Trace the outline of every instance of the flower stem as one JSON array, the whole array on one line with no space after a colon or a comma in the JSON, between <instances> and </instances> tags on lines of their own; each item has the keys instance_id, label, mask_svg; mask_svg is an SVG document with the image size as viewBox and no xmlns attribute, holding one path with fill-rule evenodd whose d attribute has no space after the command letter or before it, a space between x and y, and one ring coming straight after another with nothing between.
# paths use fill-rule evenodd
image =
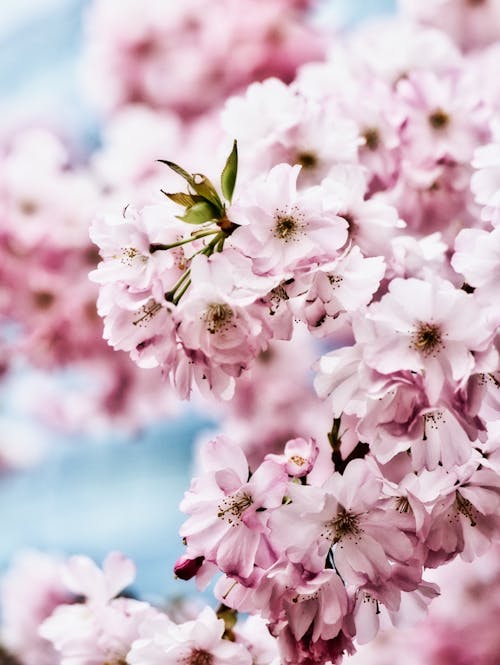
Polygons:
<instances>
[{"instance_id":1,"label":"flower stem","mask_svg":"<svg viewBox=\"0 0 500 665\"><path fill-rule=\"evenodd\" d=\"M198 239L208 236L217 234L221 233L217 230L211 230L209 231L199 232L195 233L190 237L167 245L159 243L152 243L149 248L150 254L160 250L168 250L185 244L190 243Z\"/></svg>"}]
</instances>

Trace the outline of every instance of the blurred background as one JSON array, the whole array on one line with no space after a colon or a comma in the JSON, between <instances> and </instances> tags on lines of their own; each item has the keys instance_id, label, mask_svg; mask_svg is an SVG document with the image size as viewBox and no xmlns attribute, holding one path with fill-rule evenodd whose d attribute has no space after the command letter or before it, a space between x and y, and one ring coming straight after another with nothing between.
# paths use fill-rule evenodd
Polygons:
<instances>
[{"instance_id":1,"label":"blurred background","mask_svg":"<svg viewBox=\"0 0 500 665\"><path fill-rule=\"evenodd\" d=\"M0 304L10 302L0 320L4 354L0 358L3 374L0 395L0 571L5 568L16 550L29 547L60 554L85 553L100 561L109 550L119 549L136 560L138 567L137 589L147 597L185 593L186 587L173 580L172 565L183 549L177 533L182 518L177 505L189 483L192 445L199 433L214 427L217 419L192 405L144 410L128 423L116 418L104 424L92 422L99 409L91 399L106 379L102 374L86 375L86 354L94 353L90 347L72 364L30 358L37 342L37 320L30 319L29 349L13 356L26 319L10 314L22 310L23 290L14 297L16 309L9 300L17 287L8 282L13 271L0 272ZM20 0L0 3L0 138L38 126L56 134L70 156L68 164L85 168L91 154L101 148L107 109L98 108L83 88L82 60L85 47L86 17L91 3L87 0ZM396 4L390 0L326 0L315 7L311 21L334 30L345 30L369 16L393 12ZM23 154L30 168L19 167L21 186L33 185L47 165L29 170L38 158L36 149L27 148ZM144 399L144 391L139 385L134 400ZM28 248L25 260L31 260L36 249ZM65 183L69 198L74 183ZM42 290L37 292L40 302L44 301ZM82 407L91 395L90 406ZM67 164L60 169L66 174Z\"/></svg>"}]
</instances>

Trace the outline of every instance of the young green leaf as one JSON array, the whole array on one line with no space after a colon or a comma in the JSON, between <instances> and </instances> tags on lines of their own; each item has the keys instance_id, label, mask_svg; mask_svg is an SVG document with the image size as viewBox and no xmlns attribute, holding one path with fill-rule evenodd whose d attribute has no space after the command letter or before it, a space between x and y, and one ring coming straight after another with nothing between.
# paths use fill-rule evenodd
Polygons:
<instances>
[{"instance_id":1,"label":"young green leaf","mask_svg":"<svg viewBox=\"0 0 500 665\"><path fill-rule=\"evenodd\" d=\"M202 174L193 174L193 178L190 184L191 188L200 196L202 197L216 208L219 214L219 216L223 214L223 206L219 196L214 186L208 178Z\"/></svg>"},{"instance_id":2,"label":"young green leaf","mask_svg":"<svg viewBox=\"0 0 500 665\"><path fill-rule=\"evenodd\" d=\"M228 157L221 175L221 186L224 197L230 202L231 202L236 182L238 166L238 157L237 142L235 139L231 153Z\"/></svg>"},{"instance_id":3,"label":"young green leaf","mask_svg":"<svg viewBox=\"0 0 500 665\"><path fill-rule=\"evenodd\" d=\"M163 190L161 190L164 195L174 202L186 208L193 206L196 203L200 202L204 200L203 198L197 195L193 195L186 193L168 193Z\"/></svg>"},{"instance_id":4,"label":"young green leaf","mask_svg":"<svg viewBox=\"0 0 500 665\"><path fill-rule=\"evenodd\" d=\"M158 159L157 161L166 165L172 170L183 178L191 185L193 184L193 176L183 169L183 168L176 164L167 160Z\"/></svg>"},{"instance_id":5,"label":"young green leaf","mask_svg":"<svg viewBox=\"0 0 500 665\"><path fill-rule=\"evenodd\" d=\"M217 212L211 204L206 201L202 201L196 203L187 209L183 216L178 216L178 219L190 224L201 224L212 220L217 217Z\"/></svg>"}]
</instances>

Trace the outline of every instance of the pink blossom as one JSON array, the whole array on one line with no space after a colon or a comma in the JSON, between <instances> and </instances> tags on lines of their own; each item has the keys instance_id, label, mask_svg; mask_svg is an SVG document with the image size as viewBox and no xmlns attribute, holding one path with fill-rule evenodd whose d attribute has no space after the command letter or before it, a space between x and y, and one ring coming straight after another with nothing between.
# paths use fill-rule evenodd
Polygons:
<instances>
[{"instance_id":1,"label":"pink blossom","mask_svg":"<svg viewBox=\"0 0 500 665\"><path fill-rule=\"evenodd\" d=\"M127 0L117 21L113 0L95 0L87 17L86 28L85 78L88 93L100 108L109 111L131 102L143 102L154 108L172 109L183 117L190 118L217 105L229 95L255 80L260 80L273 75L291 81L299 64L322 56L323 46L321 34L305 21L306 4L279 0L264 3L260 0L245 0L244 11L246 22L241 24L241 8L226 0L209 3L205 0L191 0L181 5L168 6L156 0L149 3L147 9L137 0Z\"/></svg>"},{"instance_id":2,"label":"pink blossom","mask_svg":"<svg viewBox=\"0 0 500 665\"><path fill-rule=\"evenodd\" d=\"M177 332L179 339L187 349L199 350L209 358L211 362L223 366L231 376L238 376L267 345L274 332L268 310L263 304L255 302L260 295L265 295L272 286L273 281L265 278L260 278L252 274L250 262L237 254L225 253L215 255L209 259L202 256L196 257L191 264L191 284L188 297L181 302L174 315L178 323Z\"/></svg>"},{"instance_id":3,"label":"pink blossom","mask_svg":"<svg viewBox=\"0 0 500 665\"><path fill-rule=\"evenodd\" d=\"M299 438L291 440L286 443L283 455L278 455L268 454L265 458L282 464L288 475L294 477L300 478L308 475L313 468L318 456L319 448L315 440L311 438L307 440Z\"/></svg>"},{"instance_id":4,"label":"pink blossom","mask_svg":"<svg viewBox=\"0 0 500 665\"><path fill-rule=\"evenodd\" d=\"M175 625L164 616L158 616L155 620L144 624L141 633L141 637L134 642L130 651L127 656L127 662L131 665L177 665L177 663L186 663L186 665L201 665L205 663L216 665L232 665L236 663L243 665L252 665L252 657L243 644L232 642L223 638L224 628L224 621L218 618L211 608L205 607L195 620Z\"/></svg>"},{"instance_id":5,"label":"pink blossom","mask_svg":"<svg viewBox=\"0 0 500 665\"><path fill-rule=\"evenodd\" d=\"M311 331L323 335L332 332L338 324L337 318L345 312L354 312L366 305L371 301L373 295L378 288L385 272L385 265L382 257L364 258L356 244L349 252L336 261L322 265L314 274L312 284L306 296L304 314Z\"/></svg>"},{"instance_id":6,"label":"pink blossom","mask_svg":"<svg viewBox=\"0 0 500 665\"><path fill-rule=\"evenodd\" d=\"M479 229L464 229L459 233L455 242L455 252L451 261L453 268L464 276L466 282L475 289L474 294L479 303L492 308L492 316L496 316L493 312L498 311L499 303L498 285L500 278L500 227L489 232Z\"/></svg>"},{"instance_id":7,"label":"pink blossom","mask_svg":"<svg viewBox=\"0 0 500 665\"><path fill-rule=\"evenodd\" d=\"M190 516L181 528L180 533L185 539L192 555L203 556L209 561L216 563L221 570L244 581L250 578L256 565L265 569L274 562L275 556L267 537L267 510L280 506L286 489L288 478L284 468L272 461L264 462L248 480L248 465L244 455L238 447L225 438L220 437L207 445L203 451L204 475L194 479L180 506L181 510Z\"/></svg>"},{"instance_id":8,"label":"pink blossom","mask_svg":"<svg viewBox=\"0 0 500 665\"><path fill-rule=\"evenodd\" d=\"M267 176L258 180L241 195L228 211L228 216L241 225L231 236L230 243L253 260L253 269L256 274L277 276L281 279L290 277L297 268L303 263L335 258L347 238L347 223L337 215L338 209L325 203L325 193L321 187L311 188L303 192L297 192L296 183L301 167L281 164L272 169Z\"/></svg>"},{"instance_id":9,"label":"pink blossom","mask_svg":"<svg viewBox=\"0 0 500 665\"><path fill-rule=\"evenodd\" d=\"M466 378L473 373L475 362L472 351L486 349L492 335L481 321L481 315L474 298L443 280L432 284L412 278L407 280L395 279L389 284L389 292L380 302L369 306L368 318L373 327L371 331L364 327L369 340L365 347L364 358L368 365L385 374L403 369L423 373L425 385L431 404L437 400L449 375L456 381Z\"/></svg>"},{"instance_id":10,"label":"pink blossom","mask_svg":"<svg viewBox=\"0 0 500 665\"><path fill-rule=\"evenodd\" d=\"M380 583L389 578L391 573L390 558L400 561L407 561L412 555L412 543L403 530L412 528L405 516L394 511L388 522L387 513L380 501L380 480L373 475L361 460L353 460L348 466L343 476L337 473L321 488L305 487L290 487L292 502L271 516L270 526L272 543L275 547L280 546L292 561L301 561L311 570L322 569L329 555L333 557L335 567L346 584L362 585L368 581ZM299 518L301 522L301 530L291 527Z\"/></svg>"},{"instance_id":11,"label":"pink blossom","mask_svg":"<svg viewBox=\"0 0 500 665\"><path fill-rule=\"evenodd\" d=\"M469 561L485 552L496 535L499 526L498 509L500 498L497 472L489 468L480 468L481 459L476 454L467 465L459 468L449 476L448 487L442 491L442 496L433 506L431 516L432 524L425 544L429 548L428 565L434 567L452 558L456 553L460 553L464 560Z\"/></svg>"},{"instance_id":12,"label":"pink blossom","mask_svg":"<svg viewBox=\"0 0 500 665\"><path fill-rule=\"evenodd\" d=\"M61 578L62 562L55 557L35 551L26 551L18 554L11 567L2 579L1 590L2 617L1 642L26 665L53 665L57 658L56 653L49 642L38 635L38 627L58 606L74 602L76 598L63 583Z\"/></svg>"},{"instance_id":13,"label":"pink blossom","mask_svg":"<svg viewBox=\"0 0 500 665\"><path fill-rule=\"evenodd\" d=\"M479 147L475 152L472 164L476 170L471 179L471 188L475 196L476 201L481 205L484 206L481 215L484 220L490 221L496 226L500 220L500 121L497 117L492 124L492 131L495 142Z\"/></svg>"},{"instance_id":14,"label":"pink blossom","mask_svg":"<svg viewBox=\"0 0 500 665\"><path fill-rule=\"evenodd\" d=\"M388 243L395 234L397 229L405 227L405 223L399 219L397 210L376 197L366 199L368 185L364 170L358 166L338 166L332 170L322 184L331 206L338 210L338 215L347 221L349 240L359 246L364 255L370 256L385 255L388 249Z\"/></svg>"},{"instance_id":15,"label":"pink blossom","mask_svg":"<svg viewBox=\"0 0 500 665\"><path fill-rule=\"evenodd\" d=\"M287 86L273 78L250 86L243 96L230 98L226 103L222 116L222 123L227 135L237 138L242 154L241 167L245 181L281 163L303 166L298 179L299 186L319 184L336 164L357 162L358 147L362 141L358 136L355 124L345 115L336 111L334 106L319 104L309 95L304 95L295 87Z\"/></svg>"},{"instance_id":16,"label":"pink blossom","mask_svg":"<svg viewBox=\"0 0 500 665\"><path fill-rule=\"evenodd\" d=\"M460 0L456 1L450 0L438 0L432 3L422 3L415 0L399 0L401 7L413 19L425 25L431 25L439 28L449 34L457 44L466 50L483 46L500 38L500 31L498 27L500 19L500 3L496 0Z\"/></svg>"},{"instance_id":17,"label":"pink blossom","mask_svg":"<svg viewBox=\"0 0 500 665\"><path fill-rule=\"evenodd\" d=\"M124 598L113 598L135 578L135 568L132 562L118 553L111 553L106 559L101 570L87 557L74 557L70 559L65 571L65 576L68 586L73 590L86 596L86 602L76 605L60 605L51 616L42 623L39 630L40 635L51 642L60 655L61 665L100 665L104 662L119 662L124 660L133 642L139 635L139 628L144 620L152 621L158 612L145 603Z\"/></svg>"}]
</instances>

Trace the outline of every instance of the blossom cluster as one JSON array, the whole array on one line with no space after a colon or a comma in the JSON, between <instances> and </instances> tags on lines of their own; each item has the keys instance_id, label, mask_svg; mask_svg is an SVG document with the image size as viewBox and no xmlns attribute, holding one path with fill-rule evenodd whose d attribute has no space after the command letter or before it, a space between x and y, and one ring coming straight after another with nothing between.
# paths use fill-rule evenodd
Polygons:
<instances>
[{"instance_id":1,"label":"blossom cluster","mask_svg":"<svg viewBox=\"0 0 500 665\"><path fill-rule=\"evenodd\" d=\"M138 0L93 0L89 8L86 23L86 50L84 66L84 78L88 94L98 107L109 112L131 103L142 103L156 109L171 110L188 120L221 104L227 96L242 89L251 82L274 75L290 82L301 63L322 59L326 46L325 35L309 23L308 18L314 0L241 0L237 4L231 0L186 0L166 3L161 0L149 0L146 4Z\"/></svg>"},{"instance_id":2,"label":"blossom cluster","mask_svg":"<svg viewBox=\"0 0 500 665\"><path fill-rule=\"evenodd\" d=\"M373 639L382 625L414 622L440 592L431 572L459 557L468 564L500 540L500 85L498 78L498 1L402 3L403 14L337 38L321 62L297 65L321 55L323 45L298 38L302 46L287 57L288 38L311 34L309 26L295 24L309 2L248 0L248 24L241 22L241 3L205 1L126 3L117 15L116 2L95 1L89 23L98 70L89 63L92 80L109 90L107 109L116 112L106 127L102 146L83 169L67 161L59 144L38 135L39 149L14 145L1 157L2 282L23 285L0 293L1 319L22 325L24 334L15 339L33 363L49 367L94 360L113 388L104 400L109 413L128 413L131 405L147 420L151 411L141 409L147 402L156 416L174 394L224 416L221 431L209 441L201 438L195 475L180 509L188 516L179 531L187 550L174 566L178 579L195 579L201 589L215 579L216 612L208 608L175 621L163 609L121 593L134 580L134 565L121 555L111 553L100 571L88 558L75 556L65 565L43 560L40 580L32 580L23 566L18 578L38 591L26 593L32 602L16 607L17 579L5 586L2 644L22 665L335 665ZM104 340L93 306L98 287L80 279L89 269L92 282L99 284L97 312L104 320ZM241 28L236 46L227 26L235 21ZM237 612L251 614L241 629L236 624ZM211 44L200 64L199 44ZM30 261L29 280L20 277Z\"/></svg>"},{"instance_id":3,"label":"blossom cluster","mask_svg":"<svg viewBox=\"0 0 500 665\"><path fill-rule=\"evenodd\" d=\"M279 665L277 645L265 628L265 624L254 617L236 626L236 616L223 605L216 612L209 607L186 606L179 614L134 598L127 590L135 577L135 564L118 552L109 553L100 569L88 556L74 556L65 561L33 550L20 555L3 580L1 591L4 620L0 636L8 652L0 649L1 663L17 663L17 657L25 665L144 665L160 665L182 663L189 665L252 665L256 662L262 665Z\"/></svg>"},{"instance_id":4,"label":"blossom cluster","mask_svg":"<svg viewBox=\"0 0 500 665\"><path fill-rule=\"evenodd\" d=\"M495 61L489 49L464 53L444 32L400 18L361 29L333 47L326 62L304 65L291 85L270 77L227 101L220 117L221 144L228 155L218 178L188 171L172 161L161 160L185 187L163 191L164 201L96 219L90 231L103 259L91 278L101 284L98 308L104 318L106 339L143 367L158 366L181 397L189 397L193 387L228 401L223 434L200 445L197 474L180 507L189 516L180 531L187 549L175 568L179 578L196 577L201 588L219 571L214 593L225 606L262 617L277 640L283 664L335 663L375 636L382 620L398 624L419 616L439 590L424 574L459 556L470 563L500 537L499 394L498 284L500 277L498 115L500 111L497 78L483 84ZM280 367L281 347L304 336L319 338L327 351L315 365L314 399L292 350L282 389L267 366ZM280 422L279 397L290 422Z\"/></svg>"},{"instance_id":5,"label":"blossom cluster","mask_svg":"<svg viewBox=\"0 0 500 665\"><path fill-rule=\"evenodd\" d=\"M231 398L235 381L274 340L290 340L297 320L302 320L315 334L327 334L342 322L347 314L369 303L384 274L384 258L367 256L349 239L349 216L345 191L356 184L354 195L366 221L374 218L389 229L398 227L397 211L383 203L375 208L362 200L366 184L359 166L339 167L338 179L344 178L345 189L338 188L334 175L311 187L299 187L300 166L282 163L238 188L233 199L238 163L236 141L222 173L221 184L225 194L224 203L211 181L201 174L190 174L174 163L166 163L189 183L189 193L166 194L166 202L99 217L91 228L91 237L99 247L103 260L91 277L102 285L97 309L105 319L104 335L115 348L129 352L140 367L160 366L182 397L189 397L193 383L223 398ZM178 204L185 208L184 215L178 215Z\"/></svg>"},{"instance_id":6,"label":"blossom cluster","mask_svg":"<svg viewBox=\"0 0 500 665\"><path fill-rule=\"evenodd\" d=\"M498 660L498 634L496 630L496 619L499 613L498 594L499 575L498 564L498 546L471 564L458 560L434 572L433 576L441 585L443 593L430 607L429 615L416 626L387 630L380 633L376 640L352 658L352 665L383 665L403 659L412 665L450 665L455 662L480 665L492 665Z\"/></svg>"},{"instance_id":7,"label":"blossom cluster","mask_svg":"<svg viewBox=\"0 0 500 665\"><path fill-rule=\"evenodd\" d=\"M87 280L87 273L95 264L98 256L88 237L88 225L96 210L122 208L128 203L142 206L169 183L155 161L166 151L198 164L201 156L210 155L218 135L210 113L227 95L271 74L290 81L301 63L323 57L326 41L324 33L309 22L313 4L308 0L281 1L247 0L247 6L225 0L213 2L194 0L179 3L119 1L96 0L85 10L84 59L82 66L90 94L99 108L114 110L102 125L100 146L88 155L79 153L59 135L50 120L32 128L14 124L12 131L2 127L0 138L0 283L0 374L8 383L20 367L39 370L24 392L22 408L63 430L108 431L110 425L133 430L179 412L173 395L162 382L160 370L141 372L122 354L113 353L102 337L100 321L96 315L96 287ZM239 29L243 9L246 16L246 38ZM67 375L79 377L74 389ZM62 381L53 378L62 374Z\"/></svg>"},{"instance_id":8,"label":"blossom cluster","mask_svg":"<svg viewBox=\"0 0 500 665\"><path fill-rule=\"evenodd\" d=\"M25 129L4 140L0 160L0 278L2 285L0 296L0 323L16 328L3 342L5 362L4 374L29 366L42 370L41 377L26 380L24 400L29 411L61 428L82 428L90 419L93 426L122 426L127 429L143 425L156 415L175 413L177 407L162 382L160 374L154 372L147 376L132 365L124 354L114 354L102 338L102 329L96 309L96 288L87 278L88 271L97 263L98 256L88 237L88 220L100 206L105 205L104 178L86 168L74 165L64 143L48 130ZM47 375L67 368L82 375L91 387L86 391L73 391L62 381L59 386Z\"/></svg>"}]
</instances>

